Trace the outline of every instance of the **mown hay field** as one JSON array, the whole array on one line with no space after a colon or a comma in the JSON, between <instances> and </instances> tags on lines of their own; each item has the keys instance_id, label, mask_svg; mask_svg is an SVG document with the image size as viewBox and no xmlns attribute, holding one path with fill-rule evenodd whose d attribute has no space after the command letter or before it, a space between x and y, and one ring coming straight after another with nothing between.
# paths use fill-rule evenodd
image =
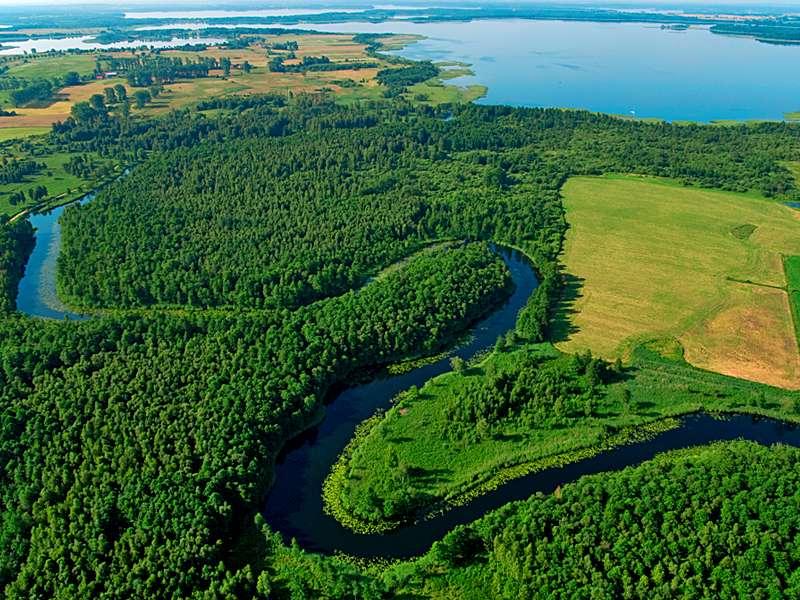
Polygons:
<instances>
[{"instance_id":1,"label":"mown hay field","mask_svg":"<svg viewBox=\"0 0 800 600\"><path fill-rule=\"evenodd\" d=\"M570 352L589 350L605 358L625 357L635 345L650 339L675 338L683 345L686 359L697 367L791 389L800 388L800 358L787 296L782 257L795 254L800 246L800 212L788 207L750 196L707 190L681 188L642 178L586 178L569 179L562 190L569 227L562 256L567 285L565 294L556 312L551 334L558 348Z\"/></svg>"}]
</instances>

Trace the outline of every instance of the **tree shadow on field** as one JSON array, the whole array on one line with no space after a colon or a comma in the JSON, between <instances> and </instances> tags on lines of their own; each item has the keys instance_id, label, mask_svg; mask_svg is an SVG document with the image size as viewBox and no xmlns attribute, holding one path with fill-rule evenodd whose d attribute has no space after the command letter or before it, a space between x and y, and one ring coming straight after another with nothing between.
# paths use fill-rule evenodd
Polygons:
<instances>
[{"instance_id":1,"label":"tree shadow on field","mask_svg":"<svg viewBox=\"0 0 800 600\"><path fill-rule=\"evenodd\" d=\"M415 485L419 487L434 487L438 485L441 479L453 473L450 469L426 469L419 467L410 467L408 471L409 476L413 479Z\"/></svg>"},{"instance_id":2,"label":"tree shadow on field","mask_svg":"<svg viewBox=\"0 0 800 600\"><path fill-rule=\"evenodd\" d=\"M523 436L519 434L496 434L492 436L494 440L506 442L520 442L523 440Z\"/></svg>"},{"instance_id":3,"label":"tree shadow on field","mask_svg":"<svg viewBox=\"0 0 800 600\"><path fill-rule=\"evenodd\" d=\"M585 280L566 272L562 272L563 287L559 299L551 316L548 333L548 338L552 343L567 342L579 330L571 320L572 316L578 312L574 307L578 299L582 297L583 284Z\"/></svg>"}]
</instances>

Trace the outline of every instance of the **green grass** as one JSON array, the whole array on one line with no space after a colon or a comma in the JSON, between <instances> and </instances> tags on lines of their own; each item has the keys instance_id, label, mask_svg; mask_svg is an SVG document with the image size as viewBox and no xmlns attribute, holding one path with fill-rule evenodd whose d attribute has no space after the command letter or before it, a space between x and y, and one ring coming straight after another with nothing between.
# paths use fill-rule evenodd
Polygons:
<instances>
[{"instance_id":1,"label":"green grass","mask_svg":"<svg viewBox=\"0 0 800 600\"><path fill-rule=\"evenodd\" d=\"M11 63L7 63L9 67L7 74L11 76L29 78L47 78L62 77L65 73L73 71L78 72L81 76L93 74L96 63L97 53L88 53L80 55L70 55L32 58L28 58L27 62L20 61ZM36 48L41 51L45 51L45 48Z\"/></svg>"},{"instance_id":2,"label":"green grass","mask_svg":"<svg viewBox=\"0 0 800 600\"><path fill-rule=\"evenodd\" d=\"M106 182L102 181L87 181L66 172L62 166L70 160L70 153L56 153L49 155L40 155L38 152L34 159L38 163L44 162L48 167L34 175L27 177L24 182L0 185L0 214L15 215L23 211L30 210L39 206L42 202L35 203L30 201L27 195L29 190L41 185L45 186L48 191L48 195L43 204L49 207L57 206L78 198ZM26 202L11 206L8 200L11 193L20 191L26 194ZM6 149L6 156L17 156L20 160L28 157L28 153L10 152ZM95 154L90 154L97 163L105 162L109 159L104 159ZM123 169L116 168L112 177L116 177Z\"/></svg>"},{"instance_id":3,"label":"green grass","mask_svg":"<svg viewBox=\"0 0 800 600\"><path fill-rule=\"evenodd\" d=\"M565 294L554 315L551 338L562 351L581 352L589 350L611 360L649 339L677 337L687 351L687 360L700 367L776 385L796 387L800 373L800 361L785 293L781 289L785 284L781 256L795 254L800 242L797 211L754 195L685 188L669 180L632 176L570 179L562 189L569 228L563 250ZM768 285L775 290L736 282L732 280ZM750 230L750 235L740 240L732 234Z\"/></svg>"},{"instance_id":4,"label":"green grass","mask_svg":"<svg viewBox=\"0 0 800 600\"><path fill-rule=\"evenodd\" d=\"M791 173L796 182L800 181L800 162L796 161L786 161L779 163L783 166L788 169Z\"/></svg>"},{"instance_id":5,"label":"green grass","mask_svg":"<svg viewBox=\"0 0 800 600\"><path fill-rule=\"evenodd\" d=\"M15 139L20 139L32 136L45 134L51 131L51 127L16 127L14 128L0 128L0 142Z\"/></svg>"},{"instance_id":6,"label":"green grass","mask_svg":"<svg viewBox=\"0 0 800 600\"><path fill-rule=\"evenodd\" d=\"M750 224L745 224L731 230L731 234L737 239L741 240L745 240L749 238L754 232L757 228L757 226Z\"/></svg>"},{"instance_id":7,"label":"green grass","mask_svg":"<svg viewBox=\"0 0 800 600\"><path fill-rule=\"evenodd\" d=\"M398 35L388 38L383 38L378 41L382 44L379 52L398 51L413 43L415 43L420 40L427 39L423 36L414 34L396 34Z\"/></svg>"},{"instance_id":8,"label":"green grass","mask_svg":"<svg viewBox=\"0 0 800 600\"><path fill-rule=\"evenodd\" d=\"M796 337L800 345L800 256L790 256L784 259L784 266L789 294L790 308Z\"/></svg>"},{"instance_id":9,"label":"green grass","mask_svg":"<svg viewBox=\"0 0 800 600\"><path fill-rule=\"evenodd\" d=\"M472 66L470 63L459 62L455 61L447 61L443 62L438 62L434 63L434 65L441 68L448 67L457 67L466 69ZM475 73L470 73L473 74Z\"/></svg>"},{"instance_id":10,"label":"green grass","mask_svg":"<svg viewBox=\"0 0 800 600\"><path fill-rule=\"evenodd\" d=\"M448 85L440 83L438 79L425 82L408 87L409 93L404 95L405 98L414 104L428 104L433 105L443 103L461 103L470 102L484 97L488 89L486 86L476 85L469 85L463 88L456 85ZM422 101L416 99L421 94L427 98Z\"/></svg>"},{"instance_id":11,"label":"green grass","mask_svg":"<svg viewBox=\"0 0 800 600\"><path fill-rule=\"evenodd\" d=\"M637 174L626 174L610 173L600 176L604 179L641 182L651 183L650 184L682 189L693 189L709 191L704 188L696 188L686 185L679 180L665 177ZM766 199L762 196L754 192L734 192L723 190L712 190L716 194L729 195L737 197L751 198L761 201Z\"/></svg>"},{"instance_id":12,"label":"green grass","mask_svg":"<svg viewBox=\"0 0 800 600\"><path fill-rule=\"evenodd\" d=\"M770 121L761 119L748 119L744 121L740 121L729 119L720 119L718 120L711 120L709 124L713 125L727 127L732 126L751 125ZM684 120L676 120L671 123L677 125L702 125L702 123L700 122Z\"/></svg>"},{"instance_id":13,"label":"green grass","mask_svg":"<svg viewBox=\"0 0 800 600\"><path fill-rule=\"evenodd\" d=\"M383 97L383 90L376 86L362 86L360 87L348 88L336 93L336 102L343 105L349 105L359 103L365 100L372 99L379 99Z\"/></svg>"},{"instance_id":14,"label":"green grass","mask_svg":"<svg viewBox=\"0 0 800 600\"><path fill-rule=\"evenodd\" d=\"M800 291L800 256L790 256L785 259L786 278L788 287L792 290Z\"/></svg>"},{"instance_id":15,"label":"green grass","mask_svg":"<svg viewBox=\"0 0 800 600\"><path fill-rule=\"evenodd\" d=\"M714 125L723 126L740 126L744 124L743 122L735 120L727 119L722 119L718 120L710 120L710 124Z\"/></svg>"},{"instance_id":16,"label":"green grass","mask_svg":"<svg viewBox=\"0 0 800 600\"><path fill-rule=\"evenodd\" d=\"M796 337L800 345L800 291L792 290L790 293L790 308Z\"/></svg>"},{"instance_id":17,"label":"green grass","mask_svg":"<svg viewBox=\"0 0 800 600\"><path fill-rule=\"evenodd\" d=\"M788 121L799 121L800 119L800 111L796 111L796 112L785 113L783 114L783 118Z\"/></svg>"},{"instance_id":18,"label":"green grass","mask_svg":"<svg viewBox=\"0 0 800 600\"><path fill-rule=\"evenodd\" d=\"M615 114L609 114L609 115L623 120L643 122L644 123L662 123L665 121L663 119L655 118L645 118L637 117L633 115Z\"/></svg>"},{"instance_id":19,"label":"green grass","mask_svg":"<svg viewBox=\"0 0 800 600\"><path fill-rule=\"evenodd\" d=\"M369 489L380 489L385 470L393 468L385 457L391 454L395 465L407 465L407 484L429 502L455 497L489 480L492 475L512 465L570 453L599 444L614 432L629 427L656 423L665 418L698 411L742 412L798 420L796 410L799 393L699 370L684 362L682 348L674 339L654 341L632 352L632 362L621 378L601 388L600 399L591 416L572 418L568 425L558 423L541 426L505 421L494 425L489 436L479 440L454 441L441 433L448 429L449 419L442 409L444 403L455 397L473 381L485 379L488 368L501 373L513 368L514 363L524 354L558 357L550 344L517 344L511 352L495 353L463 374L451 372L430 380L414 398L404 397L360 439L346 468L345 497ZM624 389L630 394L630 411L623 406Z\"/></svg>"},{"instance_id":20,"label":"green grass","mask_svg":"<svg viewBox=\"0 0 800 600\"><path fill-rule=\"evenodd\" d=\"M710 125L725 126L733 126L752 125L766 122L770 122L763 119L748 119L743 122L735 120L727 119L720 120L714 120L710 121Z\"/></svg>"},{"instance_id":21,"label":"green grass","mask_svg":"<svg viewBox=\"0 0 800 600\"><path fill-rule=\"evenodd\" d=\"M473 76L476 74L468 68L451 68L449 69L442 69L439 78L441 80L447 80L452 79L463 76Z\"/></svg>"}]
</instances>

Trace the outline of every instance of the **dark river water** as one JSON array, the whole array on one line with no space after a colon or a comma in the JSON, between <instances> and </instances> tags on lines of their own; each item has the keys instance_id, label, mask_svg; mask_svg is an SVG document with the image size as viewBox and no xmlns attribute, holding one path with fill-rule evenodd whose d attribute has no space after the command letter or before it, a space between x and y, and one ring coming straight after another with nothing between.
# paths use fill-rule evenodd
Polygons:
<instances>
[{"instance_id":1,"label":"dark river water","mask_svg":"<svg viewBox=\"0 0 800 600\"><path fill-rule=\"evenodd\" d=\"M371 382L330 393L326 417L320 424L287 443L278 459L275 484L263 509L267 522L287 538L295 537L305 549L330 553L340 551L353 556L399 558L420 555L456 525L471 522L510 501L525 499L537 492L552 493L558 485L573 481L584 475L617 470L640 463L661 452L720 440L749 439L766 445L781 442L800 447L800 428L774 420L740 415L718 420L705 413L683 417L679 428L661 434L652 440L620 447L570 465L532 474L510 482L462 507L457 507L435 518L382 535L363 535L352 533L323 512L321 492L323 483L337 457L352 437L355 427L378 409L389 409L391 397L413 385L422 386L429 379L449 370L450 356L396 377L385 371L378 372ZM55 295L55 263L60 247L60 230L56 219L63 209L57 209L49 213L30 217L37 230L37 244L27 266L17 301L20 310L34 316L61 319L65 314L74 319L84 318L66 310ZM534 273L521 253L505 248L498 248L515 281L516 290L506 303L478 326L470 340L451 353L465 359L493 346L498 336L513 328L519 312L537 285Z\"/></svg>"},{"instance_id":2,"label":"dark river water","mask_svg":"<svg viewBox=\"0 0 800 600\"><path fill-rule=\"evenodd\" d=\"M724 440L746 439L769 445L779 442L800 447L800 430L789 424L770 419L740 415L719 419L707 414L694 414L682 418L680 427L658 435L655 439L620 447L563 467L546 470L511 481L463 506L454 508L440 516L384 534L368 535L356 534L344 528L330 516L322 513L321 486L327 472L322 465L312 464L315 445L320 442L331 451L331 461L320 460L329 469L341 447L333 448L338 435L305 442L311 448L295 458L296 450L292 450L278 475L278 483L263 512L269 523L288 537L296 537L301 546L308 550L329 553L340 551L353 556L369 558L407 558L424 554L436 540L440 540L457 525L472 522L511 501L523 500L538 492L551 493L560 485L574 481L582 476L623 469L653 458L657 453ZM293 468L298 470L292 474L284 471ZM290 490L291 481L298 487Z\"/></svg>"},{"instance_id":3,"label":"dark river water","mask_svg":"<svg viewBox=\"0 0 800 600\"><path fill-rule=\"evenodd\" d=\"M498 336L514 328L518 314L537 285L534 273L521 253L503 248L500 252L516 284L516 289L503 307L491 315L478 326L469 342L456 349L450 356L402 375L392 377L385 371L378 374L373 381L332 394L325 419L317 426L289 442L279 457L276 469L276 483L270 494L263 513L268 523L288 537L295 537L307 549L331 551L338 549L360 556L406 555L405 546L393 555L389 539L415 538L410 529L387 536L358 536L341 527L332 517L324 514L322 509L321 486L336 458L352 437L355 427L378 409L389 409L392 397L413 385L421 386L429 379L450 370L449 360L454 355L466 359L481 351L493 347Z\"/></svg>"},{"instance_id":4,"label":"dark river water","mask_svg":"<svg viewBox=\"0 0 800 600\"><path fill-rule=\"evenodd\" d=\"M323 483L338 456L352 437L356 426L379 409L389 409L391 397L413 385L422 386L429 379L450 370L448 357L434 364L421 367L401 376L389 377L382 373L369 383L346 389L332 396L325 419L317 426L288 443L278 460L275 485L262 512L269 525L289 538L294 537L306 550L330 553L340 551L352 556L365 557L405 558L422 554L456 525L471 522L511 501L524 499L537 492L551 493L558 486L588 474L622 469L649 459L661 452L720 440L749 439L765 444L780 442L800 446L800 430L779 421L740 415L718 420L706 413L683 417L679 428L661 434L649 441L624 446L564 467L532 474L507 483L496 490L432 519L385 534L367 535L355 534L324 513L321 492ZM466 359L483 349L493 347L498 335L514 327L519 312L537 284L533 273L519 253L506 251L504 257L517 286L516 291L501 310L496 312L480 325L470 343L458 349L455 354Z\"/></svg>"}]
</instances>

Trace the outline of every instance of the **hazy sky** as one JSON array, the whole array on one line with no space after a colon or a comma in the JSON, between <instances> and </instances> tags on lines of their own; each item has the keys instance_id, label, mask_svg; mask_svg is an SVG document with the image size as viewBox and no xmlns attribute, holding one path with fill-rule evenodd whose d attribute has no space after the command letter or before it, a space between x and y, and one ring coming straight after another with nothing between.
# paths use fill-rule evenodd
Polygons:
<instances>
[{"instance_id":1,"label":"hazy sky","mask_svg":"<svg viewBox=\"0 0 800 600\"><path fill-rule=\"evenodd\" d=\"M666 7L687 10L694 6L724 5L757 10L761 7L787 6L787 12L800 12L800 0L649 0L611 0L592 2L585 0L568 0L563 3L573 5L580 4L589 6L606 7L625 5L646 8L662 8ZM41 5L57 6L78 5L105 5L125 10L133 10L140 5L142 9L170 10L175 4L182 6L193 6L204 9L216 8L215 0L179 0L175 3L152 0L112 2L108 0L0 0L0 6L20 9L24 6ZM282 2L266 2L262 4L246 0L241 4L251 10L259 8L298 8L312 5L316 8L322 6L329 6L333 9L338 5L346 4L351 6L370 3L363 0L351 0L342 2L319 0L317 4L312 0L303 1L289 0ZM402 4L407 5L418 2L379 0L373 4ZM493 3L526 4L523 0L488 0ZM480 0L468 0L463 2L463 6L480 6ZM225 6L235 4L230 0L222 0L219 4ZM558 3L558 0L544 0L546 4ZM455 3L451 0L444 3L451 6ZM435 6L436 1L427 4Z\"/></svg>"}]
</instances>

